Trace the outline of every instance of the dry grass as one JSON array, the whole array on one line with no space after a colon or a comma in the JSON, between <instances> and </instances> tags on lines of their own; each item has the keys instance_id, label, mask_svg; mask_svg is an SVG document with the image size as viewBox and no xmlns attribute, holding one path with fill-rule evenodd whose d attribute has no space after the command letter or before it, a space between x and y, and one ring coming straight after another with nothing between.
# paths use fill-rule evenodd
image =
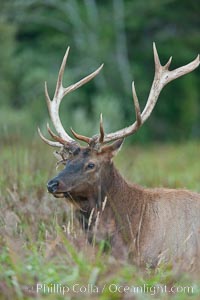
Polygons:
<instances>
[{"instance_id":1,"label":"dry grass","mask_svg":"<svg viewBox=\"0 0 200 300\"><path fill-rule=\"evenodd\" d=\"M156 270L150 270L147 265L146 270L140 271L126 261L116 261L111 255L102 253L101 248L95 249L88 244L74 217L73 209L61 199L55 199L46 192L45 186L48 179L55 173L55 160L52 155L52 151L47 146L34 142L30 144L23 143L22 145L10 142L9 145L1 145L0 152L1 157L0 166L0 282L0 299L64 299L60 293L37 293L36 289L37 283L46 284L49 288L56 284L70 287L70 291L65 294L65 299L76 299L82 298L89 299L151 299L156 297L152 295L154 286L166 287L179 286L193 286L193 293L182 292L173 294L160 293L156 299L166 299L170 297L177 299L199 299L200 292L197 280L186 274L174 274L170 265ZM183 145L147 146L123 149L116 162L119 168L127 178L143 185L150 186L186 187L200 192L199 182L200 176L198 161L200 151L200 144L194 142ZM112 283L121 286L145 286L152 290L148 293L136 295L119 291L112 293L108 288ZM96 285L100 290L98 294L93 291L76 293L71 289L75 283L85 287L89 284ZM106 283L106 289L102 290Z\"/></svg>"}]
</instances>

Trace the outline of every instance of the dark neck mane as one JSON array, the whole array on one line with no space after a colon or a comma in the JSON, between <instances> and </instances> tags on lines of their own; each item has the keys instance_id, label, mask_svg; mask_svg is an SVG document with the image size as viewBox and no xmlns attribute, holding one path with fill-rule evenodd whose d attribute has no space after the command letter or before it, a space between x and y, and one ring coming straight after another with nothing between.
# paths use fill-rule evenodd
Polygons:
<instances>
[{"instance_id":1,"label":"dark neck mane","mask_svg":"<svg viewBox=\"0 0 200 300\"><path fill-rule=\"evenodd\" d=\"M141 199L142 188L136 185L128 183L121 175L112 163L108 172L110 173L102 174L103 183L101 180L100 188L97 194L90 199L86 199L85 204L87 208L82 210L77 211L77 216L84 230L91 233L91 240L93 236L93 231L96 225L98 215L98 231L99 239L105 239L110 236L113 236L119 232L123 235L123 239L129 239L131 233L132 235L134 231L130 232L129 225L129 221L134 217L139 224L139 220L141 211L142 202L137 200ZM137 234L137 228L136 230L134 234Z\"/></svg>"}]
</instances>

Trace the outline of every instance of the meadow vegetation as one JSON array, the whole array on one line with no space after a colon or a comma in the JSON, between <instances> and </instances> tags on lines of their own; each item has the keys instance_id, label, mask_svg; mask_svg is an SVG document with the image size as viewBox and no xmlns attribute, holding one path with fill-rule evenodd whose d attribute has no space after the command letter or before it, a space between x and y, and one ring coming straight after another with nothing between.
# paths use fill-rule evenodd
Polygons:
<instances>
[{"instance_id":1,"label":"meadow vegetation","mask_svg":"<svg viewBox=\"0 0 200 300\"><path fill-rule=\"evenodd\" d=\"M52 96L60 63L67 46L71 47L67 68L64 77L64 86L71 84L93 71L104 61L105 66L96 79L70 95L62 104L61 119L65 129L72 127L78 132L89 136L98 132L98 120L102 111L106 133L125 127L133 122L134 114L131 91L131 81L135 80L138 95L142 110L145 104L154 73L152 42L156 42L161 61L163 65L173 54L172 69L185 64L195 58L198 53L200 40L199 29L199 3L195 0L156 0L152 1L140 0L86 1L64 0L1 0L0 21L0 174L0 299L78 299L82 298L106 300L119 299L167 299L172 296L175 300L199 299L200 291L198 279L172 270L172 266L161 266L154 271L147 266L144 270L139 270L128 261L117 261L109 253L103 253L101 244L95 248L87 243L85 236L76 222L73 209L64 199L56 199L46 191L46 183L56 171L56 161L51 150L36 137L37 125L45 133L48 115L44 97L44 81L47 80L50 96ZM149 121L134 138L127 139L122 151L115 160L118 167L127 179L148 187L162 186L179 188L183 187L200 192L199 156L200 145L199 140L200 134L199 69L174 82L165 88ZM49 287L55 284L72 286L77 283L84 286L92 284L105 289L98 294L92 293L75 293L71 290L64 295L49 293L36 293L37 283L42 283ZM120 286L140 286L145 284L152 289L152 293L142 293L134 294L109 291L109 284L116 284ZM165 287L169 288L173 286L193 286L193 293L162 293L153 296L153 287ZM177 144L158 144L171 141ZM151 140L160 143L150 145Z\"/></svg>"},{"instance_id":2,"label":"meadow vegetation","mask_svg":"<svg viewBox=\"0 0 200 300\"><path fill-rule=\"evenodd\" d=\"M103 253L101 244L95 248L88 244L84 235L74 217L73 208L63 199L56 199L46 191L46 182L55 172L56 160L51 153L54 151L36 139L31 142L12 141L1 144L0 153L1 157L0 164L0 279L0 299L92 299L110 300L115 299L150 299L154 298L161 299L199 299L200 291L199 278L173 270L171 265L161 266L155 270L150 269L148 265L143 271L138 269L128 261L118 261L108 253ZM126 178L147 187L162 186L177 188L185 187L200 192L199 182L200 178L198 161L200 146L199 142L189 142L185 144L162 144L129 146L125 145L121 152L115 160L116 164ZM47 289L55 285L72 287L76 284L85 287L89 285L96 286L100 289L99 293L89 291L76 293L71 288L64 296L60 293L47 293ZM148 293L140 293L132 294L120 291L112 292L108 286L116 286L145 286L152 290ZM154 295L153 291L155 286L160 288L166 286L168 290L172 287L192 287L192 291L188 290L175 293L159 293ZM46 292L42 289L37 293L37 283L46 285ZM106 283L106 289L102 290Z\"/></svg>"},{"instance_id":3,"label":"meadow vegetation","mask_svg":"<svg viewBox=\"0 0 200 300\"><path fill-rule=\"evenodd\" d=\"M65 0L1 0L0 21L0 79L0 97L1 101L0 120L0 136L4 133L3 128L10 134L24 128L23 135L33 135L35 126L45 127L47 118L46 105L44 101L44 81L48 81L49 96L52 97L60 64L67 46L71 47L64 79L64 86L72 84L88 74L104 63L104 68L96 78L80 89L70 95L67 100L62 102L61 117L65 128L73 127L78 132L88 135L94 134L98 128L94 128L101 111L103 113L105 129L110 132L126 126L133 121L133 113L131 83L134 79L142 110L146 102L154 74L154 66L152 48L153 41L156 43L161 62L164 65L172 55L173 59L170 69L185 65L194 59L198 55L200 41L199 28L199 3L195 0L156 0L152 1L140 0L85 1ZM143 141L155 139L162 141L167 140L173 141L200 137L199 70L195 71L172 83L163 90L159 102L142 134L137 137Z\"/></svg>"}]
</instances>

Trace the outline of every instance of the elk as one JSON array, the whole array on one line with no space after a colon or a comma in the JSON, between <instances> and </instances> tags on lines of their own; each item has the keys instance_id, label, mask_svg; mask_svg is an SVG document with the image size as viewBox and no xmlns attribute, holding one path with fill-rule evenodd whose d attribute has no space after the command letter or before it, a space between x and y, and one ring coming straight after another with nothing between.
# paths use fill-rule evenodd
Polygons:
<instances>
[{"instance_id":1,"label":"elk","mask_svg":"<svg viewBox=\"0 0 200 300\"><path fill-rule=\"evenodd\" d=\"M134 82L132 84L132 92L136 115L136 121L126 128L110 133L104 132L102 113L100 117L100 132L92 137L88 137L77 133L71 129L74 139L65 132L59 117L59 107L63 97L88 82L101 71L103 64L95 71L81 80L67 88L63 87L63 75L69 51L68 47L60 68L53 100L49 97L46 82L45 86L45 94L50 117L57 133L56 136L47 123L47 129L53 140L46 139L38 128L39 135L48 145L60 148L57 155L64 166L63 170L46 184L48 191L56 197L67 198L75 207L76 215L87 235L89 241L105 241L110 244L112 253L118 257L130 256L140 264L147 264L155 266L162 262L175 261L179 260L191 265L194 263L194 259L200 257L200 194L182 189L152 188L154 189L144 188L134 183L128 183L114 166L113 159L120 149L125 137L132 135L142 126L152 113L162 88L169 82L190 72L197 68L200 62L199 56L188 64L170 71L171 57L166 64L162 66L154 43L153 48L155 67L155 74L146 105L143 111L141 112ZM85 142L87 146L81 146L77 140Z\"/></svg>"}]
</instances>

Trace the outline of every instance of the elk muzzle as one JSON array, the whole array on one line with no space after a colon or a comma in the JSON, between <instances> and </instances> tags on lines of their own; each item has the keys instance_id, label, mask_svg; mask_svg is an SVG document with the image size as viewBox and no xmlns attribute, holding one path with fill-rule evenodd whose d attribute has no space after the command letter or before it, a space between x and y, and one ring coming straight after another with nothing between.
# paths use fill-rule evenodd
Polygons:
<instances>
[{"instance_id":1,"label":"elk muzzle","mask_svg":"<svg viewBox=\"0 0 200 300\"><path fill-rule=\"evenodd\" d=\"M54 179L50 180L47 184L47 188L50 193L56 193L58 189L59 185L59 181L57 179Z\"/></svg>"}]
</instances>

